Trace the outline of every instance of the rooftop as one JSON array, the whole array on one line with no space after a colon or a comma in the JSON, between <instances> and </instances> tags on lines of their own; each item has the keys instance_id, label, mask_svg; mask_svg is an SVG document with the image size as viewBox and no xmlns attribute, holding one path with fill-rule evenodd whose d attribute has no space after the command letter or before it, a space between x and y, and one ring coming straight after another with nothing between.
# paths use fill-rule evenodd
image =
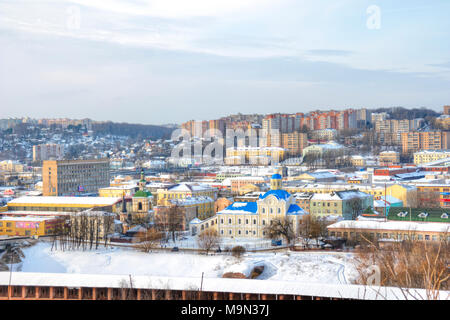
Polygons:
<instances>
[{"instance_id":1,"label":"rooftop","mask_svg":"<svg viewBox=\"0 0 450 320\"><path fill-rule=\"evenodd\" d=\"M9 202L8 201L8 206L29 205L82 205L105 206L110 206L115 204L120 201L121 201L121 197L67 197L45 196L26 196L24 197L16 198Z\"/></svg>"}]
</instances>

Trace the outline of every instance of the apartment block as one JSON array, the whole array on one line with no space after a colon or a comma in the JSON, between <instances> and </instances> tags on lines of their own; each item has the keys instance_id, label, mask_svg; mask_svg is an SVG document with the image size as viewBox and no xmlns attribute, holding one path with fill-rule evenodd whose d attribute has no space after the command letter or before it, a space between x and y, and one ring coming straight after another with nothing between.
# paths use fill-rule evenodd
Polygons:
<instances>
[{"instance_id":1,"label":"apartment block","mask_svg":"<svg viewBox=\"0 0 450 320\"><path fill-rule=\"evenodd\" d=\"M41 145L37 145L33 146L33 161L55 160L61 160L63 156L64 152L64 149L62 145L56 144L39 144Z\"/></svg>"},{"instance_id":2,"label":"apartment block","mask_svg":"<svg viewBox=\"0 0 450 320\"><path fill-rule=\"evenodd\" d=\"M401 133L402 149L403 154L407 154L412 152L416 152L424 150L435 150L450 149L450 132L446 131L426 131L424 132L413 131Z\"/></svg>"},{"instance_id":3,"label":"apartment block","mask_svg":"<svg viewBox=\"0 0 450 320\"><path fill-rule=\"evenodd\" d=\"M55 196L74 195L82 193L97 193L99 188L110 187L109 159L94 159L90 160L47 160L43 162L42 176L43 178L43 196Z\"/></svg>"}]
</instances>

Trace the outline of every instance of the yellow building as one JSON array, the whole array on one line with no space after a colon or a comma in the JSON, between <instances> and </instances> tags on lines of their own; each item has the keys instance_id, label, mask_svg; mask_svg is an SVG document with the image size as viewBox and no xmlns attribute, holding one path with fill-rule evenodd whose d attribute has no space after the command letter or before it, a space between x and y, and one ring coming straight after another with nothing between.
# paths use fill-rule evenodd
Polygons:
<instances>
[{"instance_id":1,"label":"yellow building","mask_svg":"<svg viewBox=\"0 0 450 320\"><path fill-rule=\"evenodd\" d=\"M352 220L363 211L370 206L373 206L373 196L369 194L356 190L346 190L344 191L340 191L328 193L314 194L310 200L310 214L321 217L329 217L327 216L343 218L347 220ZM355 198L360 203L359 208L360 208L359 212L353 212L352 202Z\"/></svg>"},{"instance_id":2,"label":"yellow building","mask_svg":"<svg viewBox=\"0 0 450 320\"><path fill-rule=\"evenodd\" d=\"M64 227L65 220L63 218L55 217L49 217L27 216L23 217L19 216L8 216L0 218L0 235L13 236L41 236L50 235L54 233L55 231L62 230Z\"/></svg>"},{"instance_id":3,"label":"yellow building","mask_svg":"<svg viewBox=\"0 0 450 320\"><path fill-rule=\"evenodd\" d=\"M190 226L191 234L195 235L209 228L216 230L221 237L240 238L262 238L266 237L266 233L265 228L275 219L281 219L285 218L291 221L294 232L297 236L300 220L307 213L297 205L294 197L286 191L279 189L272 189L261 196L257 201L245 202L235 202L209 219L204 220L196 219L190 222ZM281 177L278 173L272 176L271 183L272 188L278 188L281 184Z\"/></svg>"},{"instance_id":4,"label":"yellow building","mask_svg":"<svg viewBox=\"0 0 450 320\"><path fill-rule=\"evenodd\" d=\"M418 165L443 159L448 158L450 158L450 150L429 150L427 151L423 151L414 153L414 164Z\"/></svg>"},{"instance_id":5,"label":"yellow building","mask_svg":"<svg viewBox=\"0 0 450 320\"><path fill-rule=\"evenodd\" d=\"M351 157L350 161L352 165L352 166L359 167L364 167L366 165L366 161L365 160L362 156L355 155Z\"/></svg>"},{"instance_id":6,"label":"yellow building","mask_svg":"<svg viewBox=\"0 0 450 320\"><path fill-rule=\"evenodd\" d=\"M416 203L417 193L418 189L415 186L398 184L394 184L389 186L386 188L386 195L392 196L402 201L405 207L412 206Z\"/></svg>"},{"instance_id":7,"label":"yellow building","mask_svg":"<svg viewBox=\"0 0 450 320\"><path fill-rule=\"evenodd\" d=\"M156 201L158 206L170 206L170 200L177 199L182 199L190 197L196 197L203 196L212 198L214 201L217 197L218 189L209 186L196 183L178 183L180 184L173 185L167 188L163 189L158 189L156 193Z\"/></svg>"},{"instance_id":8,"label":"yellow building","mask_svg":"<svg viewBox=\"0 0 450 320\"><path fill-rule=\"evenodd\" d=\"M97 197L66 197L44 196L27 196L14 199L7 204L9 211L44 211L67 212L74 212L96 208L110 212L118 212L116 211L120 206L121 198Z\"/></svg>"},{"instance_id":9,"label":"yellow building","mask_svg":"<svg viewBox=\"0 0 450 320\"><path fill-rule=\"evenodd\" d=\"M215 203L213 199L209 197L201 196L196 197L191 197L179 199L174 199L170 200L171 203L181 207L186 208L187 212L195 212L197 218L202 219L207 219L215 214Z\"/></svg>"},{"instance_id":10,"label":"yellow building","mask_svg":"<svg viewBox=\"0 0 450 320\"><path fill-rule=\"evenodd\" d=\"M132 196L135 192L137 188L136 186L132 186L124 185L126 186L108 187L104 188L100 188L98 191L100 197L122 197L123 195L128 196Z\"/></svg>"}]
</instances>

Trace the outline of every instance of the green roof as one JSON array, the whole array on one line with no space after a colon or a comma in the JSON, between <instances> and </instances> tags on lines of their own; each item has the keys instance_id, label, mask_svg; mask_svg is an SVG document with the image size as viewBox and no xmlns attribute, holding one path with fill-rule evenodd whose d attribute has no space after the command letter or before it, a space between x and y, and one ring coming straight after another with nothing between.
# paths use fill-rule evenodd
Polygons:
<instances>
[{"instance_id":1,"label":"green roof","mask_svg":"<svg viewBox=\"0 0 450 320\"><path fill-rule=\"evenodd\" d=\"M135 197L146 197L144 198L152 196L152 194L150 192L141 190L139 190L132 196Z\"/></svg>"},{"instance_id":2,"label":"green roof","mask_svg":"<svg viewBox=\"0 0 450 320\"><path fill-rule=\"evenodd\" d=\"M438 208L411 208L411 218L410 215L410 208L404 207L390 207L388 215L388 220L403 221L415 221L438 222L443 222L450 223L450 209ZM419 215L423 213L428 213L427 217L420 217ZM406 213L403 215L399 216L400 212ZM445 214L449 217L444 219Z\"/></svg>"}]
</instances>

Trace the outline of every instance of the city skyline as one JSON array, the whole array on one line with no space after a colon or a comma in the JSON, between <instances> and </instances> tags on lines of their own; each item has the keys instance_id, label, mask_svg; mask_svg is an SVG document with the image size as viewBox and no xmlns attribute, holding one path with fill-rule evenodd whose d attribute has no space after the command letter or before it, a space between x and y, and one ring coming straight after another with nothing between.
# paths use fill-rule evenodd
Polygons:
<instances>
[{"instance_id":1,"label":"city skyline","mask_svg":"<svg viewBox=\"0 0 450 320\"><path fill-rule=\"evenodd\" d=\"M89 118L102 121L154 124L181 123L188 120L216 119L229 114L259 114L306 112L317 110L403 106L409 108L422 106L438 111L450 101L449 52L449 22L446 16L450 3L438 1L425 5L420 1L409 1L407 5L385 1L340 1L338 5L320 1L313 3L305 1L190 1L188 5L182 1L167 1L153 0L132 2L71 0L38 2L32 1L3 1L0 5L0 66L4 72L0 76L0 91L2 95L2 118L28 116L34 118Z\"/></svg>"}]
</instances>

